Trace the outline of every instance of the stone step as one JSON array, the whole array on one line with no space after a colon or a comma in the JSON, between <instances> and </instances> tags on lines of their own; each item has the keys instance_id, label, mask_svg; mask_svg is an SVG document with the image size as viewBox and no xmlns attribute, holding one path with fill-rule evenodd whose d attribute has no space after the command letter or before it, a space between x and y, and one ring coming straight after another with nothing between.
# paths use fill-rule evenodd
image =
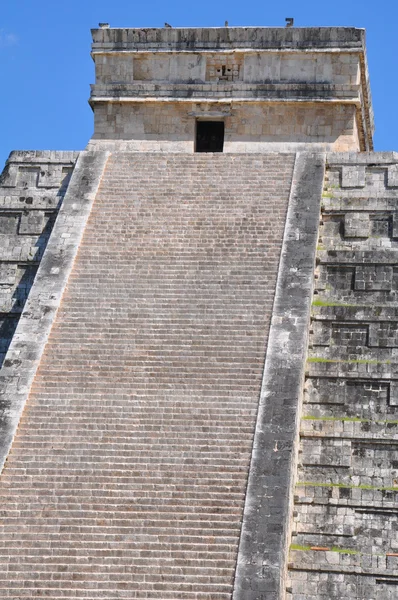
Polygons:
<instances>
[{"instance_id":1,"label":"stone step","mask_svg":"<svg viewBox=\"0 0 398 600\"><path fill-rule=\"evenodd\" d=\"M170 600L231 600L232 590L255 423L294 160L293 155L176 155L115 153L109 159L91 214L8 460L0 482L0 497L6 513L0 525L0 570L7 574L7 594L2 596L5 577L0 582L0 597L28 598L138 598Z\"/></svg>"}]
</instances>

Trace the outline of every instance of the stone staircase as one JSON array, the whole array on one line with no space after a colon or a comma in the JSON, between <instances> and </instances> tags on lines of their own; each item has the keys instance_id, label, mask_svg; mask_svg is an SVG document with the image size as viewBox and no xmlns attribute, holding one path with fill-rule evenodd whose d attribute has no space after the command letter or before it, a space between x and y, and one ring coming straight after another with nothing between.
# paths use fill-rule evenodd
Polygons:
<instances>
[{"instance_id":1,"label":"stone staircase","mask_svg":"<svg viewBox=\"0 0 398 600\"><path fill-rule=\"evenodd\" d=\"M71 275L0 482L3 511L0 526L0 598L121 598L223 600L231 598L254 428L294 160L294 155L175 155L114 153L109 159Z\"/></svg>"}]
</instances>

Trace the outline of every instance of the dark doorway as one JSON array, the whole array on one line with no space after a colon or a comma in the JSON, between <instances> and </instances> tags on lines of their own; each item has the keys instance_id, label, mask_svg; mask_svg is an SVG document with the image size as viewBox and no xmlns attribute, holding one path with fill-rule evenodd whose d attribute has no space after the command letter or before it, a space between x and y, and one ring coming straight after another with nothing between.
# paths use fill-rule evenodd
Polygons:
<instances>
[{"instance_id":1,"label":"dark doorway","mask_svg":"<svg viewBox=\"0 0 398 600\"><path fill-rule=\"evenodd\" d=\"M224 122L220 121L197 121L196 138L196 152L223 152L224 134Z\"/></svg>"}]
</instances>

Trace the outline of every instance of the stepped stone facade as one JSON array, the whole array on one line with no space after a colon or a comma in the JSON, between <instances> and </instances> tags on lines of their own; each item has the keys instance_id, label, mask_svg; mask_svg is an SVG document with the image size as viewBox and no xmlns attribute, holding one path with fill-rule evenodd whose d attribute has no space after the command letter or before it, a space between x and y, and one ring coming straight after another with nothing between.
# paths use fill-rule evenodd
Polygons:
<instances>
[{"instance_id":1,"label":"stepped stone facade","mask_svg":"<svg viewBox=\"0 0 398 600\"><path fill-rule=\"evenodd\" d=\"M78 152L38 152L12 152L0 180L0 236L1 240L0 269L0 310L1 314L0 353L0 363L2 363L31 287L66 189L74 165L78 156Z\"/></svg>"},{"instance_id":2,"label":"stepped stone facade","mask_svg":"<svg viewBox=\"0 0 398 600\"><path fill-rule=\"evenodd\" d=\"M0 298L1 304L0 475L0 598L206 600L394 600L398 592L398 360L398 154L372 152L373 122L363 30L348 28L111 29L105 25L92 32L96 79L90 98L96 130L84 152L12 152L0 180Z\"/></svg>"}]
</instances>

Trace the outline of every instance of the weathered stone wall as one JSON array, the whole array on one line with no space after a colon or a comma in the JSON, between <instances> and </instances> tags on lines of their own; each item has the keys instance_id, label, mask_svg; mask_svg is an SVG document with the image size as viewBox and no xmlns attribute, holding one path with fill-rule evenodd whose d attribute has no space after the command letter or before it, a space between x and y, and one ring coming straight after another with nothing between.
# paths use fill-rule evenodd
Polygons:
<instances>
[{"instance_id":1,"label":"weathered stone wall","mask_svg":"<svg viewBox=\"0 0 398 600\"><path fill-rule=\"evenodd\" d=\"M286 49L293 51L310 51L314 50L327 51L343 49L348 52L364 49L365 30L352 27L309 27L305 28L267 27L204 27L196 28L192 27L164 28L115 28L105 27L92 30L93 44L93 52L112 51L116 52L131 51L139 52L168 51L188 52L237 51L241 49L282 51Z\"/></svg>"},{"instance_id":2,"label":"weathered stone wall","mask_svg":"<svg viewBox=\"0 0 398 600\"><path fill-rule=\"evenodd\" d=\"M142 81L171 82L188 84L192 83L239 81L250 83L262 83L297 82L333 84L350 86L360 84L360 61L358 53L345 52L343 56L337 53L316 52L309 50L305 52L286 52L280 51L233 53L168 52L112 54L100 54L95 58L96 76L96 84L125 84Z\"/></svg>"},{"instance_id":3,"label":"weathered stone wall","mask_svg":"<svg viewBox=\"0 0 398 600\"><path fill-rule=\"evenodd\" d=\"M124 150L141 151L193 152L196 120L203 118L225 121L225 152L256 152L313 150L316 143L319 151L372 150L373 119L369 89L363 30L338 28L288 30L283 28L149 29L103 29L93 31L92 55L96 66L96 82L91 87L90 102L95 114L95 132L89 148L105 148L103 140L108 140L108 148L118 150L114 142L124 141ZM208 104L207 115L201 115L195 104Z\"/></svg>"},{"instance_id":4,"label":"weathered stone wall","mask_svg":"<svg viewBox=\"0 0 398 600\"><path fill-rule=\"evenodd\" d=\"M312 149L344 151L352 149L359 149L355 107L351 105L304 103L300 105L283 102L261 103L225 102L221 104L212 103L144 102L134 104L113 102L97 105L95 113L95 133L87 148L133 151L194 152L196 120L201 119L223 120L225 124L224 153L255 153L275 151L296 151L300 149L309 149L309 143Z\"/></svg>"},{"instance_id":5,"label":"weathered stone wall","mask_svg":"<svg viewBox=\"0 0 398 600\"><path fill-rule=\"evenodd\" d=\"M309 50L304 53L286 52L268 52L248 54L244 55L244 62L243 81L260 83L271 82L280 82L333 83L339 85L358 85L360 81L360 62L358 53L344 53L344 55L328 53L313 52Z\"/></svg>"},{"instance_id":6,"label":"weathered stone wall","mask_svg":"<svg viewBox=\"0 0 398 600\"><path fill-rule=\"evenodd\" d=\"M301 445L295 496L294 525L290 561L290 585L287 597L296 600L333 600L342 598L394 600L398 593L398 448L397 441L398 373L397 369L398 327L397 291L398 287L398 241L397 218L398 183L398 154L329 154L319 235L310 339L301 430Z\"/></svg>"},{"instance_id":7,"label":"weathered stone wall","mask_svg":"<svg viewBox=\"0 0 398 600\"><path fill-rule=\"evenodd\" d=\"M11 153L0 179L0 366L3 361L35 277L36 272L49 238L57 214L67 187L78 153L74 152L48 152L42 151L26 152L20 151Z\"/></svg>"}]
</instances>

